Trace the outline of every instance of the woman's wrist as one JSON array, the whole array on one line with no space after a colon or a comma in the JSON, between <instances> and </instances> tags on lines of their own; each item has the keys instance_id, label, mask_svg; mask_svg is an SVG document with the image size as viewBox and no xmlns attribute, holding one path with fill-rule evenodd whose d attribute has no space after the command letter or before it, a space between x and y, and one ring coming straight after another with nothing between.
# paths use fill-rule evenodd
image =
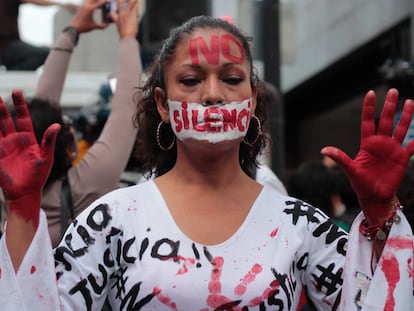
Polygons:
<instances>
[{"instance_id":1,"label":"woman's wrist","mask_svg":"<svg viewBox=\"0 0 414 311\"><path fill-rule=\"evenodd\" d=\"M16 273L17 273L25 255L36 233L38 227L39 219L39 209L37 215L37 219L27 220L23 218L17 213L13 210L9 210L7 216L7 223L5 233L5 239L8 251L13 264L14 269Z\"/></svg>"},{"instance_id":2,"label":"woman's wrist","mask_svg":"<svg viewBox=\"0 0 414 311\"><path fill-rule=\"evenodd\" d=\"M399 209L400 205L399 200L395 197L389 201L366 200L363 202L360 201L360 207L363 212L368 225L368 226L372 226L385 223L385 222L395 211Z\"/></svg>"},{"instance_id":3,"label":"woman's wrist","mask_svg":"<svg viewBox=\"0 0 414 311\"><path fill-rule=\"evenodd\" d=\"M69 34L73 41L75 47L78 44L80 31L74 26L70 25L63 29L63 32L65 32Z\"/></svg>"},{"instance_id":4,"label":"woman's wrist","mask_svg":"<svg viewBox=\"0 0 414 311\"><path fill-rule=\"evenodd\" d=\"M388 208L384 208L378 207L377 211L386 211L386 213L379 213L375 214L375 210L372 216L364 210L365 219L361 223L359 227L359 232L369 240L384 240L387 238L393 224L394 223L399 223L401 220L397 214L398 210L402 209L398 199L394 199L392 202L387 204Z\"/></svg>"},{"instance_id":5,"label":"woman's wrist","mask_svg":"<svg viewBox=\"0 0 414 311\"><path fill-rule=\"evenodd\" d=\"M22 197L10 200L6 199L7 213L7 222L12 221L19 222L25 222L28 224L33 226L34 230L36 230L39 223L39 215L41 204L41 192L38 194L30 195L22 196Z\"/></svg>"}]
</instances>

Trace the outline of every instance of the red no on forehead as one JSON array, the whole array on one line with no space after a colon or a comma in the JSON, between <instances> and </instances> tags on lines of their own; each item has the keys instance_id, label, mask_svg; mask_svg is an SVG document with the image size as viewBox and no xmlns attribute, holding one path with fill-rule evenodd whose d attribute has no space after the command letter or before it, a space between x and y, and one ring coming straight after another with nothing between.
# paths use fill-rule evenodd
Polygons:
<instances>
[{"instance_id":1,"label":"red no on forehead","mask_svg":"<svg viewBox=\"0 0 414 311\"><path fill-rule=\"evenodd\" d=\"M192 65L200 65L200 57L204 57L208 64L214 65L218 64L220 60L220 56L222 56L229 61L241 64L244 62L244 51L240 41L233 36L229 34L224 34L220 36L218 35L211 35L208 42L205 38L201 37L197 37L190 40L189 45L189 51L191 58Z\"/></svg>"}]
</instances>

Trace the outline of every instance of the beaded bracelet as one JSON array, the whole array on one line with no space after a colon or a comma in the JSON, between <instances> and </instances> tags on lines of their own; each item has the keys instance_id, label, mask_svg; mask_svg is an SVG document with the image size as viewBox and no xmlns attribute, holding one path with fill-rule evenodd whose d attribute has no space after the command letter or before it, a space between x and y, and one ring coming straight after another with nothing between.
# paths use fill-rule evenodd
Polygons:
<instances>
[{"instance_id":1,"label":"beaded bracelet","mask_svg":"<svg viewBox=\"0 0 414 311\"><path fill-rule=\"evenodd\" d=\"M393 212L390 217L386 219L386 220L382 225L380 224L369 226L366 219L362 221L359 227L359 232L364 236L370 241L376 239L382 241L386 239L391 229L393 223L400 223L401 219L399 215L397 215L397 210L402 209L402 207L397 199L395 203L395 208Z\"/></svg>"}]
</instances>

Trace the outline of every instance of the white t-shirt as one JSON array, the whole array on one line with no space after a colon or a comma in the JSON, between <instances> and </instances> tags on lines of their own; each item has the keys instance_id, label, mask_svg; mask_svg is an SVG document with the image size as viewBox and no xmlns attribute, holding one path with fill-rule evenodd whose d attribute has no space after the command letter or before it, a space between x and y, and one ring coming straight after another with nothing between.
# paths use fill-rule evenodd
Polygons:
<instances>
[{"instance_id":1,"label":"white t-shirt","mask_svg":"<svg viewBox=\"0 0 414 311\"><path fill-rule=\"evenodd\" d=\"M269 187L264 187L254 203L244 222L231 238L219 245L207 246L192 241L178 228L154 182L151 180L142 184L116 190L102 197L85 210L70 227L54 254L55 268L51 250L47 256L48 234L43 212L38 231L17 275L15 277L5 250L4 237L0 246L0 267L4 273L0 281L0 303L7 307L15 299L13 310L20 310L19 304L49 310L56 310L61 305L63 310L100 310L107 294L114 310L296 310L303 283L308 285L309 293L319 310L333 310L339 305L339 294L343 284L343 273L348 235L332 223L322 212L298 200L282 195ZM350 298L346 310L360 310ZM58 277L57 290L55 284L55 271ZM412 294L412 278L408 289ZM348 295L356 298L356 290Z\"/></svg>"}]
</instances>

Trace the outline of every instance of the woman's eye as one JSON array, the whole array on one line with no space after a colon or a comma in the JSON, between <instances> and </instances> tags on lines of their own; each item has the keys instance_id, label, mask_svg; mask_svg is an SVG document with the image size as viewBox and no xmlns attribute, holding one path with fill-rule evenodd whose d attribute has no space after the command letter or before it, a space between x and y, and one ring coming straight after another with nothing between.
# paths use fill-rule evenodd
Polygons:
<instances>
[{"instance_id":1,"label":"woman's eye","mask_svg":"<svg viewBox=\"0 0 414 311\"><path fill-rule=\"evenodd\" d=\"M180 83L186 86L193 86L199 83L200 81L199 79L193 78L182 78L184 79L180 79Z\"/></svg>"},{"instance_id":2,"label":"woman's eye","mask_svg":"<svg viewBox=\"0 0 414 311\"><path fill-rule=\"evenodd\" d=\"M243 79L239 77L230 77L223 79L224 82L231 85L236 85L240 83Z\"/></svg>"}]
</instances>

